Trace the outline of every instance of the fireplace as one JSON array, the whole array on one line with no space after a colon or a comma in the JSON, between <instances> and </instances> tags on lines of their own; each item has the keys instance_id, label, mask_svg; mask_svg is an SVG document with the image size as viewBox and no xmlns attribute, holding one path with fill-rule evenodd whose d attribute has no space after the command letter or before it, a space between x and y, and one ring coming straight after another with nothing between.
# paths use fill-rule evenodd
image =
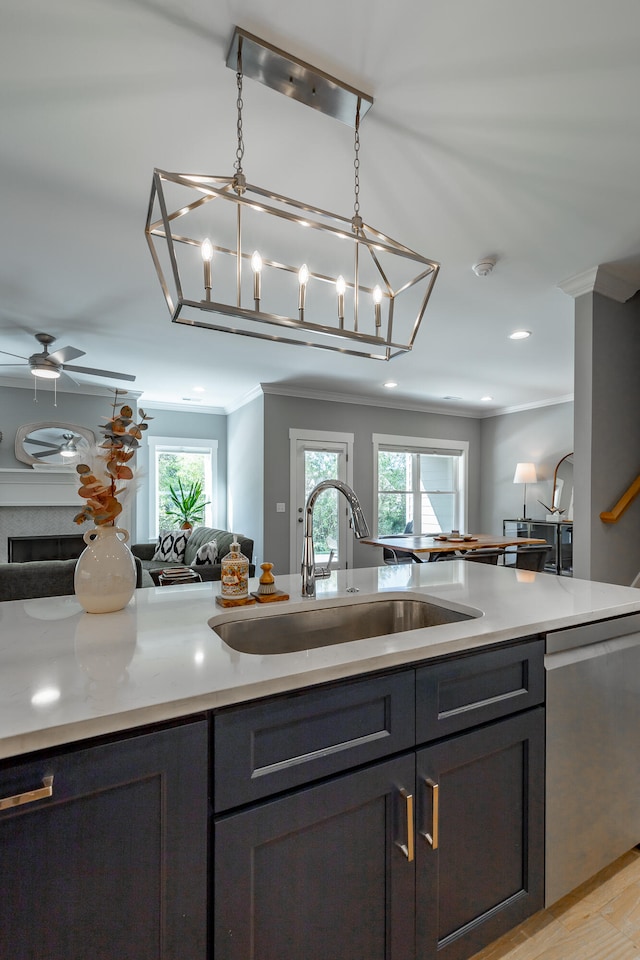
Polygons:
<instances>
[{"instance_id":1,"label":"fireplace","mask_svg":"<svg viewBox=\"0 0 640 960\"><path fill-rule=\"evenodd\" d=\"M69 534L71 535L17 536L8 538L8 562L21 562L45 560L57 560L74 559L78 557L86 545L81 534Z\"/></svg>"}]
</instances>

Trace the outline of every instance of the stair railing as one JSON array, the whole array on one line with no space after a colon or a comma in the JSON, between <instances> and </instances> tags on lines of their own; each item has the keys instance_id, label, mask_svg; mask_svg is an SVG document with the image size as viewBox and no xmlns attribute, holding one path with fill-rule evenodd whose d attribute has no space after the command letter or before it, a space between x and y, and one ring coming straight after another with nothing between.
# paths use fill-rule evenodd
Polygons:
<instances>
[{"instance_id":1,"label":"stair railing","mask_svg":"<svg viewBox=\"0 0 640 960\"><path fill-rule=\"evenodd\" d=\"M640 492L640 474L631 484L623 494L615 505L612 510L600 513L600 520L606 523L616 523L635 498Z\"/></svg>"}]
</instances>

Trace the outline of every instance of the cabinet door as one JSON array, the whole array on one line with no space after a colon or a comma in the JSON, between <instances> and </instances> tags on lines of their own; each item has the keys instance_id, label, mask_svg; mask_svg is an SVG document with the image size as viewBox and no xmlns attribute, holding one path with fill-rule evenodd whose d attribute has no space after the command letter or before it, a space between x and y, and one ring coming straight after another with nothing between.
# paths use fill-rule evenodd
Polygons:
<instances>
[{"instance_id":1,"label":"cabinet door","mask_svg":"<svg viewBox=\"0 0 640 960\"><path fill-rule=\"evenodd\" d=\"M412 861L413 825L411 811L414 776L414 754L384 762L221 818L216 822L214 866L215 960L410 960L414 955L414 865Z\"/></svg>"},{"instance_id":2,"label":"cabinet door","mask_svg":"<svg viewBox=\"0 0 640 960\"><path fill-rule=\"evenodd\" d=\"M198 721L177 727L17 764L0 769L0 876L3 880L0 901L0 957L15 960L178 960L204 960L206 953L207 721ZM51 796L38 799L44 779L52 777ZM26 802L4 805L1 801L20 797ZM38 791L29 803L29 791Z\"/></svg>"},{"instance_id":3,"label":"cabinet door","mask_svg":"<svg viewBox=\"0 0 640 960\"><path fill-rule=\"evenodd\" d=\"M537 708L420 750L417 759L417 821L416 876L417 956L453 960L467 958L543 906L544 709Z\"/></svg>"}]
</instances>

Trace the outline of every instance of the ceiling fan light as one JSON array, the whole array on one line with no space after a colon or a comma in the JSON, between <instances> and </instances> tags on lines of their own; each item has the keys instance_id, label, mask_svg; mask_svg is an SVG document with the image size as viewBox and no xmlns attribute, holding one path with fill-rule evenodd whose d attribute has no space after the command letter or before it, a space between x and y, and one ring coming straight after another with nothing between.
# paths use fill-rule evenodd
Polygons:
<instances>
[{"instance_id":1,"label":"ceiling fan light","mask_svg":"<svg viewBox=\"0 0 640 960\"><path fill-rule=\"evenodd\" d=\"M58 379L60 376L60 371L48 366L42 367L32 367L31 372L33 376L43 379Z\"/></svg>"},{"instance_id":2,"label":"ceiling fan light","mask_svg":"<svg viewBox=\"0 0 640 960\"><path fill-rule=\"evenodd\" d=\"M63 457L70 458L76 456L78 450L67 448L62 448L60 451L60 455Z\"/></svg>"}]
</instances>

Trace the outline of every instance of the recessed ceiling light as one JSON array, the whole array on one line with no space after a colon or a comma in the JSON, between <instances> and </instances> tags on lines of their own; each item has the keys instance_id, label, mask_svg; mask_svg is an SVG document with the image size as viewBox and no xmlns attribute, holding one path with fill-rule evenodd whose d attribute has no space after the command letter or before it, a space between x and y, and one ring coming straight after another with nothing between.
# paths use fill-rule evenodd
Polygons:
<instances>
[{"instance_id":1,"label":"recessed ceiling light","mask_svg":"<svg viewBox=\"0 0 640 960\"><path fill-rule=\"evenodd\" d=\"M387 381L383 384L385 388L391 389L395 388L399 385L396 381L390 380L388 381Z\"/></svg>"},{"instance_id":2,"label":"recessed ceiling light","mask_svg":"<svg viewBox=\"0 0 640 960\"><path fill-rule=\"evenodd\" d=\"M487 395L482 397L481 398L481 402L489 402L493 400L494 398L491 396Z\"/></svg>"},{"instance_id":3,"label":"recessed ceiling light","mask_svg":"<svg viewBox=\"0 0 640 960\"><path fill-rule=\"evenodd\" d=\"M201 386L194 386L193 388L194 392L201 393L202 393L206 392L205 388Z\"/></svg>"},{"instance_id":4,"label":"recessed ceiling light","mask_svg":"<svg viewBox=\"0 0 640 960\"><path fill-rule=\"evenodd\" d=\"M518 340L525 339L531 336L531 331L521 330L518 330L509 335L509 339Z\"/></svg>"},{"instance_id":5,"label":"recessed ceiling light","mask_svg":"<svg viewBox=\"0 0 640 960\"><path fill-rule=\"evenodd\" d=\"M462 397L456 396L447 395L443 397L443 399L448 400L454 401L458 401L462 400Z\"/></svg>"}]
</instances>

